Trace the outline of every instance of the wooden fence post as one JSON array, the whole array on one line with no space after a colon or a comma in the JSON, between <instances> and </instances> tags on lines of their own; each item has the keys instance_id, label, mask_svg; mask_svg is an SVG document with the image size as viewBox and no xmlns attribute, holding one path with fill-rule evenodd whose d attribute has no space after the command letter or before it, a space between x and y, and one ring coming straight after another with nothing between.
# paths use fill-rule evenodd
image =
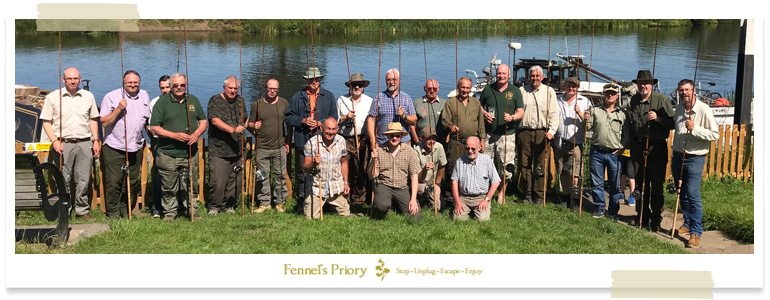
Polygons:
<instances>
[{"instance_id":1,"label":"wooden fence post","mask_svg":"<svg viewBox=\"0 0 770 300\"><path fill-rule=\"evenodd\" d=\"M731 138L732 131L731 130L732 125L726 125L725 128L723 142L723 149L724 155L723 153L722 160L720 178L722 178L725 174L729 174L728 164L729 162L729 153Z\"/></svg>"},{"instance_id":2,"label":"wooden fence post","mask_svg":"<svg viewBox=\"0 0 770 300\"><path fill-rule=\"evenodd\" d=\"M718 141L720 139L717 139L717 141L712 141L710 144L709 158L708 167L708 178L713 177L714 173L715 159L716 145Z\"/></svg>"},{"instance_id":3,"label":"wooden fence post","mask_svg":"<svg viewBox=\"0 0 770 300\"><path fill-rule=\"evenodd\" d=\"M736 169L737 151L739 134L738 125L733 125L732 130L731 148L730 161L730 173L729 173L732 177L736 177Z\"/></svg>"}]
</instances>

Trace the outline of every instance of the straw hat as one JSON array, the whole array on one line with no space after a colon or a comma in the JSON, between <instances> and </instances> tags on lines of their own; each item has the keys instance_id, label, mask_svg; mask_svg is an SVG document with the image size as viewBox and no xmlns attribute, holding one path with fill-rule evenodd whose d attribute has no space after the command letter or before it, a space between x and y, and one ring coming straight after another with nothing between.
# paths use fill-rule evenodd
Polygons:
<instances>
[{"instance_id":1,"label":"straw hat","mask_svg":"<svg viewBox=\"0 0 770 300\"><path fill-rule=\"evenodd\" d=\"M400 134L402 137L408 134L406 131L404 131L400 122L392 122L388 124L387 130L383 133L384 135L393 134Z\"/></svg>"}]
</instances>

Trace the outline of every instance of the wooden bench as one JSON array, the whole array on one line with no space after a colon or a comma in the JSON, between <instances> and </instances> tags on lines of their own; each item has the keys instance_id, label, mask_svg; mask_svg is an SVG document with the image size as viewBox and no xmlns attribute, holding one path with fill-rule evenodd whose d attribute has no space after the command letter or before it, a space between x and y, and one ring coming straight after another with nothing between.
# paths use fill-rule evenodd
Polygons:
<instances>
[{"instance_id":1,"label":"wooden bench","mask_svg":"<svg viewBox=\"0 0 770 300\"><path fill-rule=\"evenodd\" d=\"M31 154L17 154L15 158L15 211L36 210L42 210L47 220L52 221L58 220L56 228L53 235L47 234L37 234L34 239L45 241L48 245L61 246L67 243L69 236L69 219L70 199L63 176L56 166L49 163L40 164L35 156ZM44 170L48 172L51 179L55 181L57 188L64 192L53 194L49 193L45 179ZM19 238L19 234L23 235L27 233L17 231L17 241Z\"/></svg>"}]
</instances>

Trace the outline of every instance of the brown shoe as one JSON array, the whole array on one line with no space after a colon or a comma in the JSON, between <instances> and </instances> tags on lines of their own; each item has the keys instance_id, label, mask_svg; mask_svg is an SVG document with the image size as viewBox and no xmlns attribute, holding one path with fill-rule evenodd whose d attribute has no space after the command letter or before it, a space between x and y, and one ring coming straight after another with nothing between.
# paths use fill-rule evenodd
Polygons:
<instances>
[{"instance_id":1,"label":"brown shoe","mask_svg":"<svg viewBox=\"0 0 770 300\"><path fill-rule=\"evenodd\" d=\"M689 228L683 225L676 230L676 234L681 236L682 235L691 233Z\"/></svg>"},{"instance_id":2,"label":"brown shoe","mask_svg":"<svg viewBox=\"0 0 770 300\"><path fill-rule=\"evenodd\" d=\"M284 205L276 205L275 207L276 211L281 212L279 213L284 213L285 211L285 209Z\"/></svg>"},{"instance_id":3,"label":"brown shoe","mask_svg":"<svg viewBox=\"0 0 770 300\"><path fill-rule=\"evenodd\" d=\"M270 210L272 209L271 206L267 205L268 206L258 206L260 207L253 212L255 213L262 213L268 210Z\"/></svg>"},{"instance_id":4,"label":"brown shoe","mask_svg":"<svg viewBox=\"0 0 770 300\"><path fill-rule=\"evenodd\" d=\"M692 234L691 233L690 238L687 244L687 248L691 248L695 249L700 248L700 236L696 234Z\"/></svg>"},{"instance_id":5,"label":"brown shoe","mask_svg":"<svg viewBox=\"0 0 770 300\"><path fill-rule=\"evenodd\" d=\"M93 219L89 212L85 214L81 215L77 215L76 218L76 219L84 221L92 221Z\"/></svg>"}]
</instances>

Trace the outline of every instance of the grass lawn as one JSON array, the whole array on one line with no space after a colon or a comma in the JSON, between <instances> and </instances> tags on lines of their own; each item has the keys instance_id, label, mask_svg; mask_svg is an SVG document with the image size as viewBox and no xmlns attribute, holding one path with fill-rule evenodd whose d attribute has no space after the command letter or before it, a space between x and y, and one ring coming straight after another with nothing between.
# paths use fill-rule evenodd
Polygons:
<instances>
[{"instance_id":1,"label":"grass lawn","mask_svg":"<svg viewBox=\"0 0 770 300\"><path fill-rule=\"evenodd\" d=\"M717 230L741 242L748 243L754 243L754 182L745 183L731 178L726 178L722 180L718 179L708 179L702 181L701 190L701 195L703 206L703 217L702 221L704 230ZM676 194L665 194L665 203L667 208L673 212L676 201Z\"/></svg>"},{"instance_id":2,"label":"grass lawn","mask_svg":"<svg viewBox=\"0 0 770 300\"><path fill-rule=\"evenodd\" d=\"M203 219L192 223L184 218L168 223L148 216L131 220L108 221L101 213L93 212L97 222L109 223L111 231L82 240L73 246L52 250L38 245L16 243L16 253L284 253L340 253L344 254L375 253L417 253L520 254L543 253L577 254L628 253L688 253L680 246L661 241L648 232L614 223L608 219L595 219L586 214L581 217L567 209L523 204L501 206L494 204L491 222L470 221L454 223L446 213L435 218L432 211L423 211L422 220L415 223L391 212L386 219L377 221L364 217L355 218L325 215L324 221L304 219L301 215L278 213L274 210L259 215L221 214L212 218L203 213ZM45 220L41 212L21 212L16 219L16 225L54 224Z\"/></svg>"}]
</instances>

